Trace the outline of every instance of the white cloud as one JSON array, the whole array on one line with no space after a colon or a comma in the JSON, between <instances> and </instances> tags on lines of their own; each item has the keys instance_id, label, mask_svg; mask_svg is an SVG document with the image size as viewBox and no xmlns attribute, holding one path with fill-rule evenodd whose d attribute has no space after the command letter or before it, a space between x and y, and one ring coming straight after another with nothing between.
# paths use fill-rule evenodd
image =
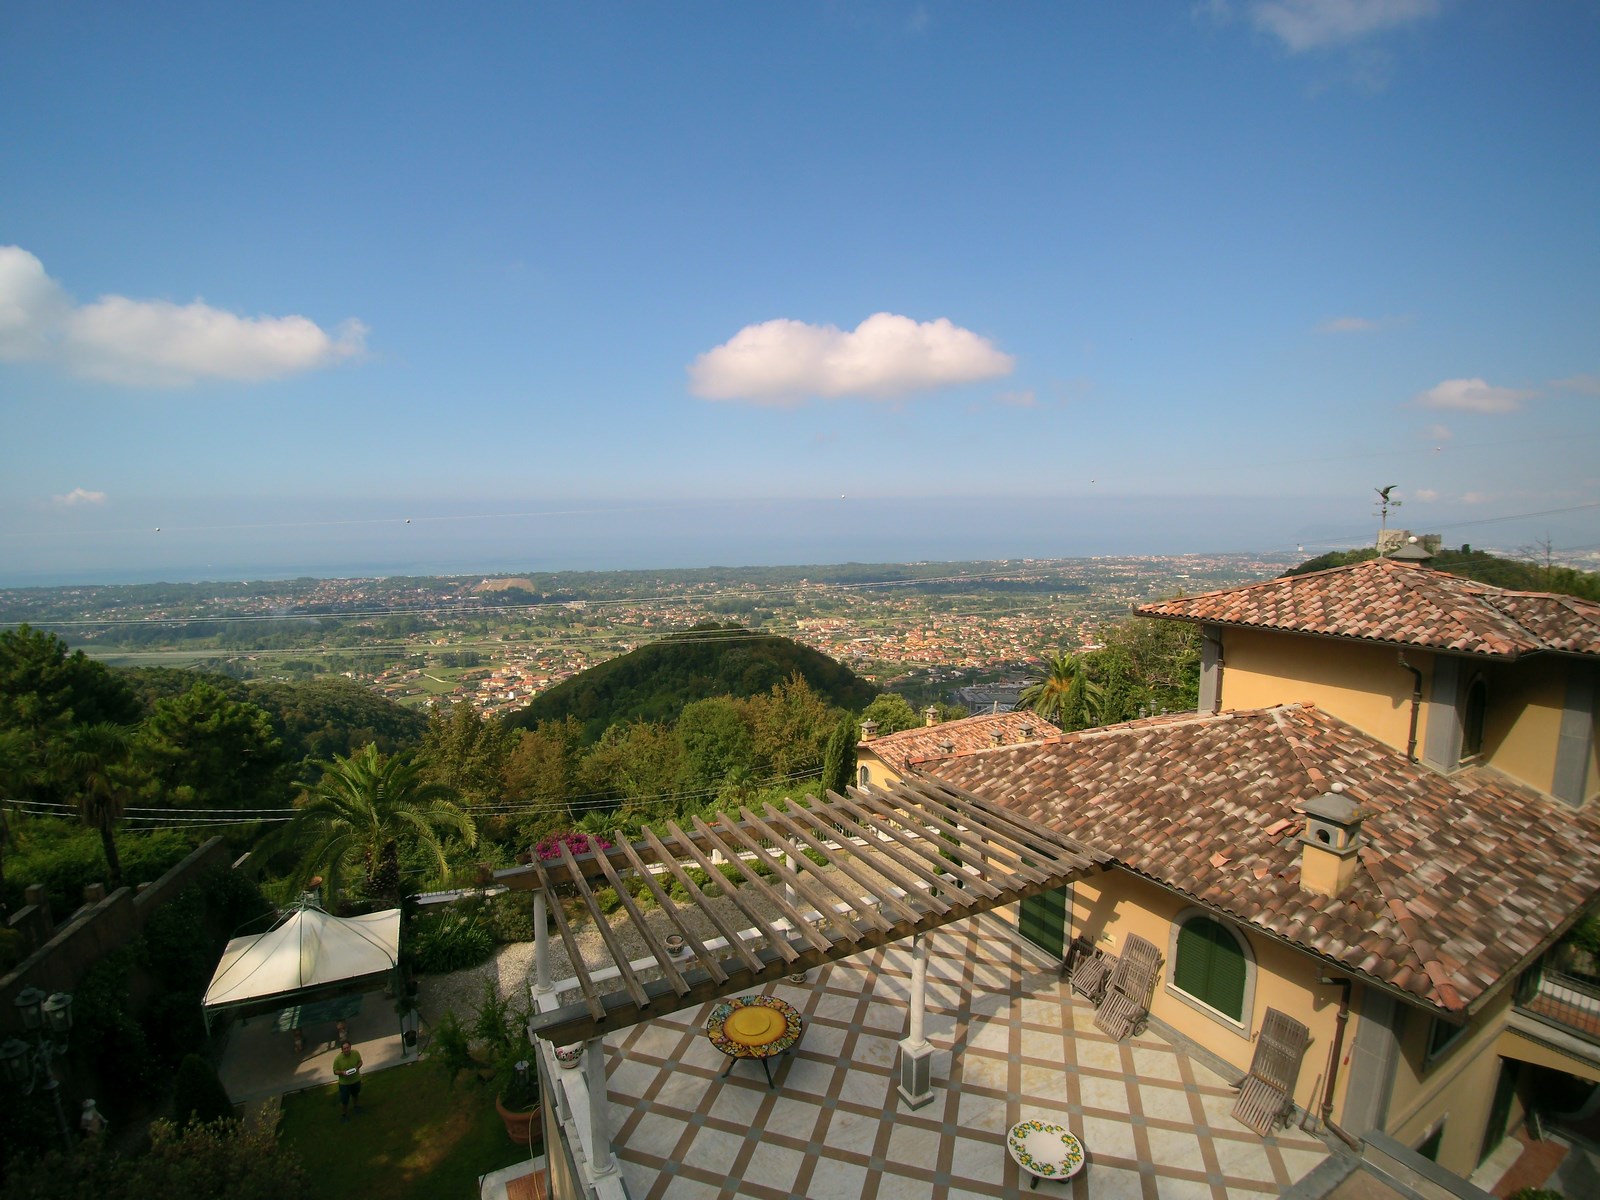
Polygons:
<instances>
[{"instance_id":1,"label":"white cloud","mask_svg":"<svg viewBox=\"0 0 1600 1200\"><path fill-rule=\"evenodd\" d=\"M1380 322L1371 319L1353 316L1344 316L1323 321L1318 327L1318 332L1336 334L1372 332L1380 329Z\"/></svg>"},{"instance_id":2,"label":"white cloud","mask_svg":"<svg viewBox=\"0 0 1600 1200\"><path fill-rule=\"evenodd\" d=\"M1446 380L1416 396L1417 403L1423 407L1485 413L1506 413L1518 410L1524 401L1535 396L1536 392L1488 385L1482 378Z\"/></svg>"},{"instance_id":3,"label":"white cloud","mask_svg":"<svg viewBox=\"0 0 1600 1200\"><path fill-rule=\"evenodd\" d=\"M1554 389L1575 392L1586 395L1595 396L1600 396L1600 376L1589 374L1581 374L1551 381L1549 386Z\"/></svg>"},{"instance_id":4,"label":"white cloud","mask_svg":"<svg viewBox=\"0 0 1600 1200\"><path fill-rule=\"evenodd\" d=\"M1411 498L1415 501L1420 502L1428 503L1436 501L1439 497L1439 493L1435 489L1421 488L1413 491Z\"/></svg>"},{"instance_id":5,"label":"white cloud","mask_svg":"<svg viewBox=\"0 0 1600 1200\"><path fill-rule=\"evenodd\" d=\"M1439 442L1450 440L1453 436L1453 432L1448 425L1440 424L1432 424L1425 427L1424 432L1429 439Z\"/></svg>"},{"instance_id":6,"label":"white cloud","mask_svg":"<svg viewBox=\"0 0 1600 1200\"><path fill-rule=\"evenodd\" d=\"M688 368L692 392L711 400L745 400L763 404L795 404L807 397L867 396L881 398L1008 375L1015 367L1015 359L997 349L992 342L943 318L923 323L892 313L877 313L862 321L853 332L783 318L746 326L725 343L699 356Z\"/></svg>"},{"instance_id":7,"label":"white cloud","mask_svg":"<svg viewBox=\"0 0 1600 1200\"><path fill-rule=\"evenodd\" d=\"M107 496L104 492L87 490L81 487L75 487L72 491L52 497L51 503L58 507L75 507L85 505L99 505L105 502Z\"/></svg>"},{"instance_id":8,"label":"white cloud","mask_svg":"<svg viewBox=\"0 0 1600 1200\"><path fill-rule=\"evenodd\" d=\"M1256 27L1275 36L1293 53L1348 43L1407 24L1436 16L1441 8L1440 0L1262 0L1251 7L1251 19Z\"/></svg>"},{"instance_id":9,"label":"white cloud","mask_svg":"<svg viewBox=\"0 0 1600 1200\"><path fill-rule=\"evenodd\" d=\"M76 305L62 287L47 275L39 258L18 246L0 246L0 361L38 360L53 363L78 376L131 386L182 386L203 378L255 382L325 367L362 354L367 330L359 321L345 321L332 336L310 320L299 315L244 317L196 301L186 305L108 295L86 305Z\"/></svg>"},{"instance_id":10,"label":"white cloud","mask_svg":"<svg viewBox=\"0 0 1600 1200\"><path fill-rule=\"evenodd\" d=\"M1492 493L1473 491L1462 494L1461 499L1462 503L1474 505L1489 503L1496 499L1496 495Z\"/></svg>"}]
</instances>

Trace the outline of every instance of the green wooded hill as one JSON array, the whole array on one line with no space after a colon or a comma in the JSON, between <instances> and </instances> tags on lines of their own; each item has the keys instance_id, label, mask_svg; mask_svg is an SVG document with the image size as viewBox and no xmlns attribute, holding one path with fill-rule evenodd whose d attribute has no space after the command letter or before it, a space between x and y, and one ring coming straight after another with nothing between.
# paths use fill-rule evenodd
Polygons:
<instances>
[{"instance_id":1,"label":"green wooded hill","mask_svg":"<svg viewBox=\"0 0 1600 1200\"><path fill-rule=\"evenodd\" d=\"M1546 565L1527 560L1509 559L1463 545L1458 549L1442 547L1426 566L1510 590L1551 592L1600 601L1600 574L1558 565ZM1347 565L1377 557L1376 549L1368 547L1354 550L1331 552L1311 559L1285 572L1283 577L1305 574Z\"/></svg>"},{"instance_id":2,"label":"green wooded hill","mask_svg":"<svg viewBox=\"0 0 1600 1200\"><path fill-rule=\"evenodd\" d=\"M827 703L858 712L878 694L876 688L830 657L779 635L755 633L739 626L706 623L680 634L673 634L583 672L536 697L530 705L506 718L509 727L531 729L541 722L573 716L584 725L585 741L595 741L608 726L637 720L671 725L685 706L697 700L723 696L745 698L768 693L776 685L797 674Z\"/></svg>"}]
</instances>

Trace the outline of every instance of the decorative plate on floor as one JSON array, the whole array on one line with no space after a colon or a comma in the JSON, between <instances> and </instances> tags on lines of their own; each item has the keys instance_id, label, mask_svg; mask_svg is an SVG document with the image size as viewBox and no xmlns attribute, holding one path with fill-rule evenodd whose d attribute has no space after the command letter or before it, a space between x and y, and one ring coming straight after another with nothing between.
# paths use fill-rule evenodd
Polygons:
<instances>
[{"instance_id":1,"label":"decorative plate on floor","mask_svg":"<svg viewBox=\"0 0 1600 1200\"><path fill-rule=\"evenodd\" d=\"M1013 1126L1008 1135L1008 1147L1013 1157L1024 1169L1037 1176L1063 1178L1076 1173L1083 1166L1084 1154L1080 1141L1064 1127L1030 1119Z\"/></svg>"}]
</instances>

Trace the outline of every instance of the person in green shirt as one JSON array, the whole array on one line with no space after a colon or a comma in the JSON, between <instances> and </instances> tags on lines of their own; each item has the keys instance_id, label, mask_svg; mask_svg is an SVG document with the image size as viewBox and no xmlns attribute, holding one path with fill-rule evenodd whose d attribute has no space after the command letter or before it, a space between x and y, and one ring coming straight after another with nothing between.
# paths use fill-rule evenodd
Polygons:
<instances>
[{"instance_id":1,"label":"person in green shirt","mask_svg":"<svg viewBox=\"0 0 1600 1200\"><path fill-rule=\"evenodd\" d=\"M350 1041L346 1040L342 1042L341 1052L333 1059L333 1069L338 1085L339 1101L341 1108L341 1122L348 1122L350 1107L353 1103L357 1114L363 1111L359 1098L361 1090L360 1069L362 1065L362 1056L354 1050Z\"/></svg>"}]
</instances>

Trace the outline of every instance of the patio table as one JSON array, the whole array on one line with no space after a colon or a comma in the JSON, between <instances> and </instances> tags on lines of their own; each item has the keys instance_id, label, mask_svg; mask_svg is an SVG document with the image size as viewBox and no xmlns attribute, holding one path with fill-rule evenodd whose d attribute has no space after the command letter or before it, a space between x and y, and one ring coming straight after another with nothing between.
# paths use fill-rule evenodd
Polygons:
<instances>
[{"instance_id":1,"label":"patio table","mask_svg":"<svg viewBox=\"0 0 1600 1200\"><path fill-rule=\"evenodd\" d=\"M1013 1125L1007 1134L1006 1145L1012 1159L1032 1177L1031 1186L1036 1188L1040 1179L1069 1179L1082 1170L1086 1160L1086 1155L1081 1141L1063 1126L1028 1119Z\"/></svg>"},{"instance_id":2,"label":"patio table","mask_svg":"<svg viewBox=\"0 0 1600 1200\"><path fill-rule=\"evenodd\" d=\"M768 1061L790 1051L799 1040L803 1031L803 1019L795 1008L779 998L762 995L753 995L720 1002L713 1010L706 1027L706 1035L715 1048L730 1059L719 1077L726 1076L739 1059L754 1059L761 1063L770 1088L773 1084Z\"/></svg>"}]
</instances>

